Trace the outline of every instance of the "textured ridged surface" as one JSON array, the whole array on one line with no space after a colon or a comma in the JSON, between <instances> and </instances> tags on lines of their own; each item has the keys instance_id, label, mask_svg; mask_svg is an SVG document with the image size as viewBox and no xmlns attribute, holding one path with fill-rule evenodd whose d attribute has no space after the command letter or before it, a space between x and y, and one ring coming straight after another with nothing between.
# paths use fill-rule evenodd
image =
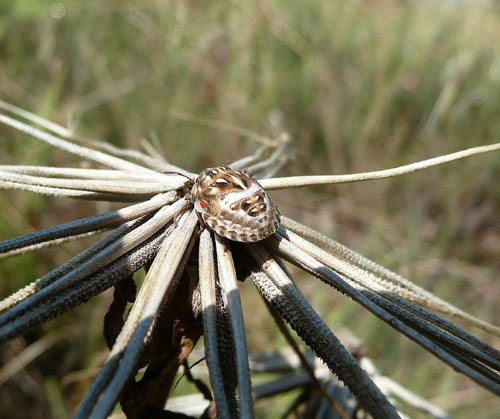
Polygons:
<instances>
[{"instance_id":1,"label":"textured ridged surface","mask_svg":"<svg viewBox=\"0 0 500 419\"><path fill-rule=\"evenodd\" d=\"M196 210L208 227L220 235L234 241L253 242L264 239L276 231L280 221L280 213L276 204L257 181L242 171L236 171L226 166L205 169L196 180L192 189L192 200Z\"/></svg>"}]
</instances>

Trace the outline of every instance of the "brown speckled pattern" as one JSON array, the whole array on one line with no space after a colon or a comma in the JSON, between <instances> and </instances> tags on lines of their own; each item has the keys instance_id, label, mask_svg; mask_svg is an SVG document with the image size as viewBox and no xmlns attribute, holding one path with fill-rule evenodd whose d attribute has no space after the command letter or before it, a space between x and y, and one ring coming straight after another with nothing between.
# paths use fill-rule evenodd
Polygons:
<instances>
[{"instance_id":1,"label":"brown speckled pattern","mask_svg":"<svg viewBox=\"0 0 500 419\"><path fill-rule=\"evenodd\" d=\"M195 208L200 214L203 220L208 227L220 235L235 241L248 242L254 242L266 238L278 228L280 221L280 213L278 207L257 181L242 171L236 171L226 166L205 169L195 181L191 191L191 198Z\"/></svg>"}]
</instances>

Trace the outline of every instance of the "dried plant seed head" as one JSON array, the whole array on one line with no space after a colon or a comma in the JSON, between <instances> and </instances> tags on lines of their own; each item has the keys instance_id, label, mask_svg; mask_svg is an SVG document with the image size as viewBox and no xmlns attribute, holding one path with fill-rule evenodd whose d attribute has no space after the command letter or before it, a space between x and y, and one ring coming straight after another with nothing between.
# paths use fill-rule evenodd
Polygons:
<instances>
[{"instance_id":1,"label":"dried plant seed head","mask_svg":"<svg viewBox=\"0 0 500 419\"><path fill-rule=\"evenodd\" d=\"M236 171L227 166L221 166L205 169L196 179L192 188L191 197L195 209L201 216L206 225L218 234L231 240L243 242L254 242L264 239L276 231L280 222L280 213L276 204L257 181L243 171Z\"/></svg>"}]
</instances>

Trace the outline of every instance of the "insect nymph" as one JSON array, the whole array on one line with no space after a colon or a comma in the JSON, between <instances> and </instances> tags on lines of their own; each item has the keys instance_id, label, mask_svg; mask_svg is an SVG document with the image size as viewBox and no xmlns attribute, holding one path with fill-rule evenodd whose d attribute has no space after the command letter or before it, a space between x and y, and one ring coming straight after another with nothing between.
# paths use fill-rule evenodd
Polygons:
<instances>
[{"instance_id":1,"label":"insect nymph","mask_svg":"<svg viewBox=\"0 0 500 419\"><path fill-rule=\"evenodd\" d=\"M226 165L205 169L194 182L191 192L191 199L196 210L205 224L218 234L235 241L248 242L254 242L264 239L276 231L280 222L280 213L276 204L257 181L244 172L234 170Z\"/></svg>"}]
</instances>

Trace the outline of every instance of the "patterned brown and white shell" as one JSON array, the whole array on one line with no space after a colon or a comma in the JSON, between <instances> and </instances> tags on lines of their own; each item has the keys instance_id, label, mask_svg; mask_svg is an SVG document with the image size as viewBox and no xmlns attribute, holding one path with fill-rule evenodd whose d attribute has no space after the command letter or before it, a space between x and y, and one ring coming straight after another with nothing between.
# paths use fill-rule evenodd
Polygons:
<instances>
[{"instance_id":1,"label":"patterned brown and white shell","mask_svg":"<svg viewBox=\"0 0 500 419\"><path fill-rule=\"evenodd\" d=\"M276 231L280 222L280 213L276 204L257 181L244 172L234 170L227 166L221 166L205 169L195 181L191 191L191 198L195 209L200 215L207 226L218 234L234 241L251 242L262 240Z\"/></svg>"}]
</instances>

